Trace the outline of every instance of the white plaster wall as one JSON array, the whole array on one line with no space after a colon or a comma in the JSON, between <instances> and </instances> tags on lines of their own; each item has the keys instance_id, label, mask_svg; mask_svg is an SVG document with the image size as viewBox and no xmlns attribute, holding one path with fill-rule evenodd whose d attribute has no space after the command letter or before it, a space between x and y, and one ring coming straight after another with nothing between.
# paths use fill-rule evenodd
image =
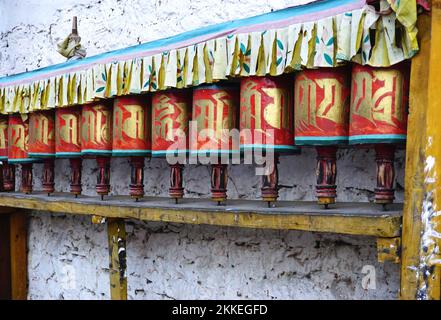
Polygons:
<instances>
[{"instance_id":1,"label":"white plaster wall","mask_svg":"<svg viewBox=\"0 0 441 320\"><path fill-rule=\"evenodd\" d=\"M129 297L134 299L209 298L244 299L248 298L277 299L313 298L324 299L395 299L398 293L399 281L399 268L394 264L377 264L375 238L355 237L288 231L260 230L136 222L127 221L127 238ZM34 0L14 1L0 0L0 75L15 73L64 61L56 52L56 43L69 33L71 16L78 15L80 33L89 55L171 35L205 25L258 14L309 1L269 0L242 1L194 0L173 1L169 0L144 1L140 0L72 0L64 1ZM107 242L105 226L92 225L89 218L85 217L34 212L30 221L29 242L29 299L96 299L109 298ZM374 154L372 150L340 150L338 157L338 201L372 201L375 178ZM281 158L280 170L281 200L314 200L315 151L305 148L301 156ZM255 199L259 196L260 183L251 166L237 165L230 167L229 198ZM167 196L169 170L164 160L146 160L146 194ZM209 197L209 169L204 166L190 166L185 169L185 183L188 197ZM112 159L112 194L128 194L129 166L127 159ZM84 193L94 195L96 169L93 160L85 160L83 173ZM68 191L68 160L56 160L57 191ZM362 285L362 268L367 265L375 266L377 281L375 290L363 290ZM397 201L402 201L404 151L397 152ZM35 165L35 190L40 188L41 165Z\"/></svg>"}]
</instances>

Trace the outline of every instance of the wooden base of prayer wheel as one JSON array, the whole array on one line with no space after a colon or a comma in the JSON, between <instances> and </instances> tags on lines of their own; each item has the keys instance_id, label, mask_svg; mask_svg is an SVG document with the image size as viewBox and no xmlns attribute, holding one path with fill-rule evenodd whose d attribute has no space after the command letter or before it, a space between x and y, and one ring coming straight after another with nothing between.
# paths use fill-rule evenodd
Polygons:
<instances>
[{"instance_id":1,"label":"wooden base of prayer wheel","mask_svg":"<svg viewBox=\"0 0 441 320\"><path fill-rule=\"evenodd\" d=\"M228 167L226 164L222 164L218 163L219 164L211 164L211 188L212 200L218 203L218 205L227 200L227 193L228 171Z\"/></svg>"},{"instance_id":2,"label":"wooden base of prayer wheel","mask_svg":"<svg viewBox=\"0 0 441 320\"><path fill-rule=\"evenodd\" d=\"M130 196L137 201L144 196L144 164L145 160L144 157L131 157L130 159L131 169L131 173Z\"/></svg>"},{"instance_id":3,"label":"wooden base of prayer wheel","mask_svg":"<svg viewBox=\"0 0 441 320\"><path fill-rule=\"evenodd\" d=\"M22 172L21 175L21 192L28 194L32 193L33 189L33 174L32 170L33 168L33 164L31 163L25 163L21 165Z\"/></svg>"},{"instance_id":4,"label":"wooden base of prayer wheel","mask_svg":"<svg viewBox=\"0 0 441 320\"><path fill-rule=\"evenodd\" d=\"M97 179L96 190L97 194L101 196L101 200L103 200L106 195L110 192L110 158L108 157L97 157L96 160L98 167L98 174Z\"/></svg>"},{"instance_id":5,"label":"wooden base of prayer wheel","mask_svg":"<svg viewBox=\"0 0 441 320\"><path fill-rule=\"evenodd\" d=\"M394 167L395 145L389 144L375 144L376 158L376 165L377 185L375 189L375 203L382 204L384 207L388 204L392 204L395 198L394 195L395 190L394 189L395 171Z\"/></svg>"},{"instance_id":6,"label":"wooden base of prayer wheel","mask_svg":"<svg viewBox=\"0 0 441 320\"><path fill-rule=\"evenodd\" d=\"M181 164L176 164L170 165L170 180L169 197L174 198L176 203L177 203L179 199L183 198L184 193L183 182L183 170L184 166Z\"/></svg>"},{"instance_id":7,"label":"wooden base of prayer wheel","mask_svg":"<svg viewBox=\"0 0 441 320\"><path fill-rule=\"evenodd\" d=\"M270 206L271 202L275 202L278 198L278 188L279 190L278 184L279 176L278 172L279 156L275 155L274 159L274 163L267 168L268 172L265 173L262 178L262 184L261 193L263 201L268 202L268 206Z\"/></svg>"},{"instance_id":8,"label":"wooden base of prayer wheel","mask_svg":"<svg viewBox=\"0 0 441 320\"><path fill-rule=\"evenodd\" d=\"M15 166L11 164L10 164L6 161L4 161L3 168L3 191L6 192L11 192L15 191Z\"/></svg>"},{"instance_id":9,"label":"wooden base of prayer wheel","mask_svg":"<svg viewBox=\"0 0 441 320\"><path fill-rule=\"evenodd\" d=\"M329 204L334 204L336 196L336 180L337 170L336 159L337 147L330 146L332 147L316 147L317 153L317 163L316 176L317 180L316 189L316 195L318 199L318 204L324 205L327 210Z\"/></svg>"},{"instance_id":10,"label":"wooden base of prayer wheel","mask_svg":"<svg viewBox=\"0 0 441 320\"><path fill-rule=\"evenodd\" d=\"M70 181L70 192L75 195L76 198L77 196L81 194L82 190L82 185L81 181L82 175L82 159L80 158L72 158L68 161L70 161L71 172Z\"/></svg>"},{"instance_id":11,"label":"wooden base of prayer wheel","mask_svg":"<svg viewBox=\"0 0 441 320\"><path fill-rule=\"evenodd\" d=\"M49 195L55 191L54 186L55 186L54 179L54 159L45 159L44 162L43 175L42 186L43 192L47 193Z\"/></svg>"}]
</instances>

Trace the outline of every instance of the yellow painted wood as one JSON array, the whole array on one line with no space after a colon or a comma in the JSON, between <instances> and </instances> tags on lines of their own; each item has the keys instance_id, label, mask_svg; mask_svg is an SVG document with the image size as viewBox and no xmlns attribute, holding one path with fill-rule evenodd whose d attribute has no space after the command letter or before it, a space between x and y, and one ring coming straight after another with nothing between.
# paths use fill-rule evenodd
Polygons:
<instances>
[{"instance_id":1,"label":"yellow painted wood","mask_svg":"<svg viewBox=\"0 0 441 320\"><path fill-rule=\"evenodd\" d=\"M111 300L127 300L127 296L126 253L126 238L125 223L123 219L116 219L112 218L107 220L108 232L109 260L110 286Z\"/></svg>"},{"instance_id":2,"label":"yellow painted wood","mask_svg":"<svg viewBox=\"0 0 441 320\"><path fill-rule=\"evenodd\" d=\"M440 299L440 266L436 265L440 248L440 239L434 236L441 231L440 217L435 212L441 208L441 136L440 114L441 106L441 70L439 62L441 58L441 0L432 1L432 15L420 15L418 21L420 52L412 61L410 88L410 113L409 117L405 185L405 205L403 211L401 286L400 294L402 299Z\"/></svg>"},{"instance_id":3,"label":"yellow painted wood","mask_svg":"<svg viewBox=\"0 0 441 320\"><path fill-rule=\"evenodd\" d=\"M171 204L171 199L145 199L141 202L134 202L127 198L119 197L114 200L110 198L104 201L92 200L88 197L83 197L76 199L66 195L60 196L55 194L48 198L41 195L6 194L0 194L0 203L4 206L12 206L35 210L87 215L97 215L108 218L119 218L193 224L200 224L254 228L297 230L386 237L395 237L400 235L401 219L400 211L381 212L380 207L370 204L344 204L335 205L337 209L325 210L314 203L293 202L283 207L267 209L261 201L229 201L228 206L217 206L208 200L204 202L193 199L184 199L178 205Z\"/></svg>"},{"instance_id":4,"label":"yellow painted wood","mask_svg":"<svg viewBox=\"0 0 441 320\"><path fill-rule=\"evenodd\" d=\"M92 215L91 220L93 224L102 224L106 223L106 218L102 216L94 215Z\"/></svg>"},{"instance_id":5,"label":"yellow painted wood","mask_svg":"<svg viewBox=\"0 0 441 320\"><path fill-rule=\"evenodd\" d=\"M392 262L397 264L400 263L401 247L401 237L396 237L394 238L377 238L377 245L378 259L379 263Z\"/></svg>"}]
</instances>

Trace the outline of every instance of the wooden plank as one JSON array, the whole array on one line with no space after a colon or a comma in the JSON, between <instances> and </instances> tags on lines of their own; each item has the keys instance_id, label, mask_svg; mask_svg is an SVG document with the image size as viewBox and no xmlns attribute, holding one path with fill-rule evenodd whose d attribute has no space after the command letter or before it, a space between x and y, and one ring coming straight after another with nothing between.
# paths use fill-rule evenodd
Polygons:
<instances>
[{"instance_id":1,"label":"wooden plank","mask_svg":"<svg viewBox=\"0 0 441 320\"><path fill-rule=\"evenodd\" d=\"M432 15L420 15L418 21L420 52L412 61L410 88L410 113L409 118L405 186L405 206L403 212L401 286L400 295L402 299L440 299L440 240L438 235L441 231L441 224L440 217L437 211L441 206L441 181L439 177L441 173L441 127L439 123L441 106L441 101L439 95L441 91L441 73L439 69L439 62L441 58L441 0L432 1Z\"/></svg>"},{"instance_id":2,"label":"wooden plank","mask_svg":"<svg viewBox=\"0 0 441 320\"><path fill-rule=\"evenodd\" d=\"M107 220L108 228L109 263L110 285L111 300L127 300L127 286L126 263L126 238L125 223L123 219L116 219L112 218Z\"/></svg>"},{"instance_id":3,"label":"wooden plank","mask_svg":"<svg viewBox=\"0 0 441 320\"><path fill-rule=\"evenodd\" d=\"M403 214L402 254L401 277L401 287L400 294L402 299L415 299L417 290L417 273L420 257L419 252L421 236L421 211L424 192L424 167L420 164L424 163L425 153L424 149L426 137L426 114L425 110L428 98L427 92L430 54L430 17L426 15L421 15L418 20L420 52L413 58L411 68L408 127L406 154L405 187L405 198Z\"/></svg>"},{"instance_id":4,"label":"wooden plank","mask_svg":"<svg viewBox=\"0 0 441 320\"><path fill-rule=\"evenodd\" d=\"M83 196L76 199L69 195L63 194L55 194L48 197L42 194L23 195L18 193L13 194L0 194L0 202L4 206L12 206L29 209L53 212L64 212L74 214L96 215L108 218L119 218L180 223L274 229L299 230L385 237L395 237L400 235L402 205L398 204L392 205L389 212L382 211L381 207L367 203L338 203L332 209L326 210L320 207L314 202L295 202L283 201L277 203L277 207L267 208L265 203L257 201L229 200L226 206L219 206L207 199L183 199L179 204L175 204L168 198L146 198L136 203L128 197L110 197L104 201L100 201L98 197L87 197Z\"/></svg>"},{"instance_id":5,"label":"wooden plank","mask_svg":"<svg viewBox=\"0 0 441 320\"><path fill-rule=\"evenodd\" d=\"M14 300L27 300L27 295L28 282L27 279L27 232L28 222L26 210L20 210L10 214L10 243L11 265L11 298Z\"/></svg>"},{"instance_id":6,"label":"wooden plank","mask_svg":"<svg viewBox=\"0 0 441 320\"><path fill-rule=\"evenodd\" d=\"M0 215L0 299L3 300L11 299L11 270L10 247L10 242L9 219L9 215Z\"/></svg>"}]
</instances>

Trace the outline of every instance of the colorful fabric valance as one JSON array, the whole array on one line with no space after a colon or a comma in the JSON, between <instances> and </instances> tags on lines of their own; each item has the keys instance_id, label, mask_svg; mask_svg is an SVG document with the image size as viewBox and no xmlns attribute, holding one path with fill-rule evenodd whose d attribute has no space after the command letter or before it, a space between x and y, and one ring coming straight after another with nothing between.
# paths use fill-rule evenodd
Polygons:
<instances>
[{"instance_id":1,"label":"colorful fabric valance","mask_svg":"<svg viewBox=\"0 0 441 320\"><path fill-rule=\"evenodd\" d=\"M382 4L393 8L388 15L378 14L373 6L367 5L367 0L322 0L301 6L293 7L250 18L220 24L188 32L175 36L86 58L81 60L71 61L16 75L0 78L0 113L26 112L87 103L98 99L130 94L146 93L171 88L183 88L239 76L251 76L276 75L304 68L333 67L349 62L379 66L389 66L412 57L418 50L416 35L416 1L382 0Z\"/></svg>"}]
</instances>

